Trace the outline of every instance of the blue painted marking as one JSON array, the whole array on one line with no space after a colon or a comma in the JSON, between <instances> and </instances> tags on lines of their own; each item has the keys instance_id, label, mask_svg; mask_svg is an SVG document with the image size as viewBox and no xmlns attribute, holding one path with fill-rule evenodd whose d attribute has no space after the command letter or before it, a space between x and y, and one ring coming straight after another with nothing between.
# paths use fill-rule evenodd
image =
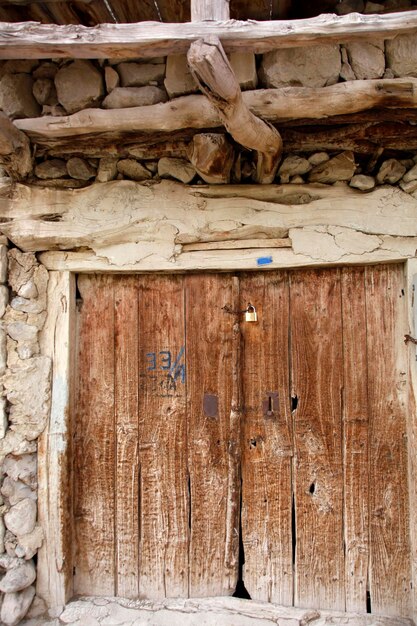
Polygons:
<instances>
[{"instance_id":1,"label":"blue painted marking","mask_svg":"<svg viewBox=\"0 0 417 626\"><path fill-rule=\"evenodd\" d=\"M152 371L156 369L156 353L154 352L150 352L145 355L148 360L150 361L150 365L147 369L149 370L147 371Z\"/></svg>"},{"instance_id":2,"label":"blue painted marking","mask_svg":"<svg viewBox=\"0 0 417 626\"><path fill-rule=\"evenodd\" d=\"M257 264L258 266L262 265L266 265L272 263L273 260L271 255L266 257L261 257L257 258Z\"/></svg>"},{"instance_id":3,"label":"blue painted marking","mask_svg":"<svg viewBox=\"0 0 417 626\"><path fill-rule=\"evenodd\" d=\"M171 368L171 352L169 351L160 351L159 354L161 357L161 366L160 366L162 370L170 370ZM162 356L165 355L167 356Z\"/></svg>"},{"instance_id":4,"label":"blue painted marking","mask_svg":"<svg viewBox=\"0 0 417 626\"><path fill-rule=\"evenodd\" d=\"M185 352L184 346L182 346L174 362L171 366L169 374L173 377L175 381L181 374L181 382L185 383L185 364L179 364Z\"/></svg>"}]
</instances>

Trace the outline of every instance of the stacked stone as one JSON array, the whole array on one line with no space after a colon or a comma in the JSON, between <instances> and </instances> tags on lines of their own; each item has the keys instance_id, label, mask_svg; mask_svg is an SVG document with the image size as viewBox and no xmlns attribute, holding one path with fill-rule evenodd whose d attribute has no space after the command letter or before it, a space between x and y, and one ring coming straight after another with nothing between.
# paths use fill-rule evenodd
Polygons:
<instances>
[{"instance_id":1,"label":"stacked stone","mask_svg":"<svg viewBox=\"0 0 417 626\"><path fill-rule=\"evenodd\" d=\"M0 523L0 571L3 575L0 581L0 591L3 595L0 617L3 624L13 626L23 619L34 599L36 572L33 558L42 544L43 538L42 530L37 521L37 439L45 427L49 412L51 363L49 358L40 355L39 332L44 325L46 314L46 293L48 274L45 268L38 264L34 255L13 249L7 253L7 246L2 244L0 262L2 326L0 348L3 391L0 451L2 482L1 490L3 518ZM6 284L7 256L9 260L8 283L12 297L7 305L8 288Z\"/></svg>"}]
</instances>

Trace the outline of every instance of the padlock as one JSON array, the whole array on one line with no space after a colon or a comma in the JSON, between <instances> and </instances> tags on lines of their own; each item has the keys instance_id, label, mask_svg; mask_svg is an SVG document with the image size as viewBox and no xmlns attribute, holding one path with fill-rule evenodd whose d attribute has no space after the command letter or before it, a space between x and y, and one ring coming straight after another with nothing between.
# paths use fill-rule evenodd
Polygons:
<instances>
[{"instance_id":1,"label":"padlock","mask_svg":"<svg viewBox=\"0 0 417 626\"><path fill-rule=\"evenodd\" d=\"M257 322L257 315L256 310L254 306L250 304L249 303L246 311L245 314L245 321L248 322Z\"/></svg>"}]
</instances>

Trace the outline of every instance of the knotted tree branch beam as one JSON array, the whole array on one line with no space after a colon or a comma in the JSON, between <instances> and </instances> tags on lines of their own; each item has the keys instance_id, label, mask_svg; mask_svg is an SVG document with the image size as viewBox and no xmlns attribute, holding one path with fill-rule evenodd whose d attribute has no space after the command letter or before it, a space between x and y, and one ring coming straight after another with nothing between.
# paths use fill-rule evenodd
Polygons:
<instances>
[{"instance_id":1,"label":"knotted tree branch beam","mask_svg":"<svg viewBox=\"0 0 417 626\"><path fill-rule=\"evenodd\" d=\"M22 180L32 171L32 162L29 138L13 124L9 118L4 113L0 112L0 163L14 180Z\"/></svg>"},{"instance_id":2,"label":"knotted tree branch beam","mask_svg":"<svg viewBox=\"0 0 417 626\"><path fill-rule=\"evenodd\" d=\"M187 55L188 61L191 71L201 90L217 110L224 125L236 142L249 149L257 151L257 166L256 181L262 184L268 184L273 182L281 157L283 149L282 139L278 131L268 123L255 116L244 102L239 84L222 46L219 39L214 36L196 41L191 45Z\"/></svg>"}]
</instances>

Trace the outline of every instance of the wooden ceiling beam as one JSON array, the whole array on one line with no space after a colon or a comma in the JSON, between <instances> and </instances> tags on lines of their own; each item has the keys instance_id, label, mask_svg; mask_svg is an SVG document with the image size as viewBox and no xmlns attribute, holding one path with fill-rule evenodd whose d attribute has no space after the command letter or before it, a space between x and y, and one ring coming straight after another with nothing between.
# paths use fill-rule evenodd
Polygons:
<instances>
[{"instance_id":1,"label":"wooden ceiling beam","mask_svg":"<svg viewBox=\"0 0 417 626\"><path fill-rule=\"evenodd\" d=\"M53 145L54 141L68 138L72 139L91 136L111 131L117 133L150 133L173 132L190 128L199 129L217 128L223 124L215 107L205 96L189 95L165 103L135 108L106 110L102 109L87 109L69 116L55 117L43 117L15 120L14 125L27 134L33 142L43 145ZM314 119L318 120L340 115L350 115L380 107L398 109L417 109L417 78L400 78L394 79L360 80L342 83L322 88L290 88L248 91L242 94L243 101L253 114L274 123L298 119Z\"/></svg>"},{"instance_id":2,"label":"wooden ceiling beam","mask_svg":"<svg viewBox=\"0 0 417 626\"><path fill-rule=\"evenodd\" d=\"M242 22L234 20L222 22L213 21L171 24L156 22L144 22L133 24L101 24L95 27L72 25L61 26L28 22L0 24L0 59L45 58L121 58L150 57L186 53L192 42L211 35L218 37L227 53L235 51L249 51L260 53L277 48L306 46L319 42L343 42L364 39L390 39L400 34L417 32L417 10L379 15L365 15L354 13L343 16L323 15L313 18L297 20L257 22Z\"/></svg>"}]
</instances>

